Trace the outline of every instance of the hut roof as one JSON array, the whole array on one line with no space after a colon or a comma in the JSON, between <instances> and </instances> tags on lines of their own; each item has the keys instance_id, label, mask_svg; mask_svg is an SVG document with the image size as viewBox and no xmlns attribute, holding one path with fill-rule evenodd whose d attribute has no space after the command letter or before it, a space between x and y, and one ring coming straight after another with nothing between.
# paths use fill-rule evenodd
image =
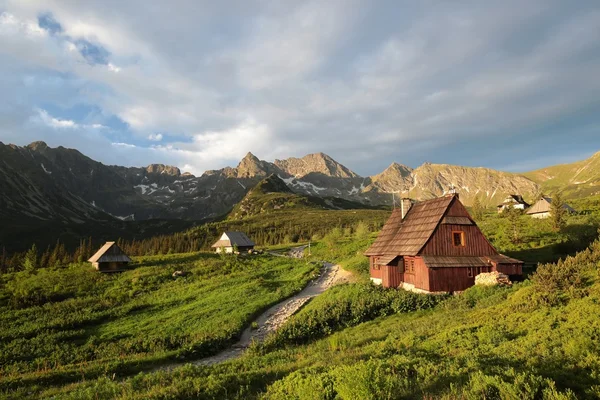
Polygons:
<instances>
[{"instance_id":1,"label":"hut roof","mask_svg":"<svg viewBox=\"0 0 600 400\"><path fill-rule=\"evenodd\" d=\"M507 205L522 204L526 207L530 207L528 203L524 201L523 197L520 195L513 194L508 196L507 197L503 203L498 205L498 207L502 207Z\"/></svg>"},{"instance_id":2,"label":"hut roof","mask_svg":"<svg viewBox=\"0 0 600 400\"><path fill-rule=\"evenodd\" d=\"M120 248L115 242L106 242L104 246L93 255L88 261L92 263L115 262L133 262Z\"/></svg>"},{"instance_id":3,"label":"hut roof","mask_svg":"<svg viewBox=\"0 0 600 400\"><path fill-rule=\"evenodd\" d=\"M402 221L401 211L395 210L386 223L377 239L371 247L364 254L368 256L373 255L417 255L432 235L457 195L451 195L430 200L419 202L412 206Z\"/></svg>"},{"instance_id":4,"label":"hut roof","mask_svg":"<svg viewBox=\"0 0 600 400\"><path fill-rule=\"evenodd\" d=\"M544 196L538 200L529 210L525 213L531 215L533 214L551 212L551 206L552 198ZM569 212L575 212L575 210L570 206L564 203L563 208Z\"/></svg>"},{"instance_id":5,"label":"hut roof","mask_svg":"<svg viewBox=\"0 0 600 400\"><path fill-rule=\"evenodd\" d=\"M212 245L213 248L226 247L234 247L232 246L244 247L255 246L255 244L247 235L242 232L236 231L226 231L216 243Z\"/></svg>"},{"instance_id":6,"label":"hut roof","mask_svg":"<svg viewBox=\"0 0 600 400\"><path fill-rule=\"evenodd\" d=\"M398 231L399 227L402 222L402 213L401 209L394 209L391 215L386 222L374 243L373 243L365 253L366 256L375 255L379 255L384 254L386 248L388 244L394 237Z\"/></svg>"}]
</instances>

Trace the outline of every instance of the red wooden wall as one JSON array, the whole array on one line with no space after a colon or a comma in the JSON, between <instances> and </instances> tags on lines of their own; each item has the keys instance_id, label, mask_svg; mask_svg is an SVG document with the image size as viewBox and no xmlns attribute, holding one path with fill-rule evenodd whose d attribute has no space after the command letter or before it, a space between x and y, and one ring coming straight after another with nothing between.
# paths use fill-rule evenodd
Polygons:
<instances>
[{"instance_id":1,"label":"red wooden wall","mask_svg":"<svg viewBox=\"0 0 600 400\"><path fill-rule=\"evenodd\" d=\"M440 224L432 236L418 255L462 256L482 256L498 254L494 247L490 244L477 226L473 225L458 225ZM455 200L446 215L453 216L469 217L468 213L462 204ZM465 246L454 246L452 232L455 231L460 231L464 232L465 240Z\"/></svg>"},{"instance_id":2,"label":"red wooden wall","mask_svg":"<svg viewBox=\"0 0 600 400\"><path fill-rule=\"evenodd\" d=\"M435 292L445 292L462 291L474 285L475 279L476 278L468 276L468 268L438 268L434 269L430 269L429 271L431 279L430 291Z\"/></svg>"},{"instance_id":3,"label":"red wooden wall","mask_svg":"<svg viewBox=\"0 0 600 400\"><path fill-rule=\"evenodd\" d=\"M503 273L507 275L522 275L522 265L518 264L499 264L495 266L495 270L499 272Z\"/></svg>"},{"instance_id":4,"label":"red wooden wall","mask_svg":"<svg viewBox=\"0 0 600 400\"><path fill-rule=\"evenodd\" d=\"M485 238L477 226L471 225L454 225L440 224L436 230L419 254L420 255L460 256L486 256L498 254ZM465 242L465 246L454 246L452 231L460 231L464 232Z\"/></svg>"},{"instance_id":5,"label":"red wooden wall","mask_svg":"<svg viewBox=\"0 0 600 400\"><path fill-rule=\"evenodd\" d=\"M375 262L379 257L371 256L370 258L369 256L370 264L370 277L378 279L382 279L382 271L379 266L376 269Z\"/></svg>"},{"instance_id":6,"label":"red wooden wall","mask_svg":"<svg viewBox=\"0 0 600 400\"><path fill-rule=\"evenodd\" d=\"M403 281L407 283L412 284L417 288L425 290L429 290L430 285L429 270L422 259L423 258L417 257L404 257L405 269L403 276ZM411 260L414 260L414 273L408 273L408 266Z\"/></svg>"}]
</instances>

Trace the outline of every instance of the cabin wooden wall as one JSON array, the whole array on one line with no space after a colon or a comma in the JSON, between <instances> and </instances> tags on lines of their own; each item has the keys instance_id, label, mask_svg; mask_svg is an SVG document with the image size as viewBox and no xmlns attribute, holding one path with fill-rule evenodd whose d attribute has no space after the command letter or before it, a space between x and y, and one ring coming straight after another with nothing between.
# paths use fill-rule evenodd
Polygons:
<instances>
[{"instance_id":1,"label":"cabin wooden wall","mask_svg":"<svg viewBox=\"0 0 600 400\"><path fill-rule=\"evenodd\" d=\"M499 272L503 273L507 275L522 275L522 265L520 264L499 264L495 266L495 270Z\"/></svg>"},{"instance_id":2,"label":"cabin wooden wall","mask_svg":"<svg viewBox=\"0 0 600 400\"><path fill-rule=\"evenodd\" d=\"M434 233L419 254L424 255L463 256L481 256L498 254L494 247L489 243L479 228L475 225L460 225L440 224ZM454 201L445 216L470 217L465 207L458 201ZM457 247L453 245L452 231L462 231L465 235L465 247Z\"/></svg>"},{"instance_id":3,"label":"cabin wooden wall","mask_svg":"<svg viewBox=\"0 0 600 400\"><path fill-rule=\"evenodd\" d=\"M399 287L402 281L402 274L398 271L400 271L400 267L392 265L382 266L382 286L387 287L395 288Z\"/></svg>"},{"instance_id":4,"label":"cabin wooden wall","mask_svg":"<svg viewBox=\"0 0 600 400\"><path fill-rule=\"evenodd\" d=\"M440 224L436 230L419 254L420 255L462 256L481 256L498 254L496 250L488 242L477 226L473 225L460 225ZM465 240L465 246L454 246L452 231L460 231L464 232Z\"/></svg>"},{"instance_id":5,"label":"cabin wooden wall","mask_svg":"<svg viewBox=\"0 0 600 400\"><path fill-rule=\"evenodd\" d=\"M102 262L100 263L95 263L93 264L99 272L106 272L119 271L126 268L129 264L125 262Z\"/></svg>"},{"instance_id":6,"label":"cabin wooden wall","mask_svg":"<svg viewBox=\"0 0 600 400\"><path fill-rule=\"evenodd\" d=\"M382 279L382 271L380 267L376 267L375 263L378 257L374 256L370 256L369 258L370 262L370 277L377 279Z\"/></svg>"},{"instance_id":7,"label":"cabin wooden wall","mask_svg":"<svg viewBox=\"0 0 600 400\"><path fill-rule=\"evenodd\" d=\"M430 284L429 270L425 264L422 258L418 257L404 257L405 272L400 277L400 279L407 283L414 285L416 288L424 290L429 290ZM414 260L414 273L409 273L409 264L411 260Z\"/></svg>"},{"instance_id":8,"label":"cabin wooden wall","mask_svg":"<svg viewBox=\"0 0 600 400\"><path fill-rule=\"evenodd\" d=\"M430 292L447 292L462 291L474 285L476 278L468 276L468 268L437 268L433 269L429 269L430 279Z\"/></svg>"}]
</instances>

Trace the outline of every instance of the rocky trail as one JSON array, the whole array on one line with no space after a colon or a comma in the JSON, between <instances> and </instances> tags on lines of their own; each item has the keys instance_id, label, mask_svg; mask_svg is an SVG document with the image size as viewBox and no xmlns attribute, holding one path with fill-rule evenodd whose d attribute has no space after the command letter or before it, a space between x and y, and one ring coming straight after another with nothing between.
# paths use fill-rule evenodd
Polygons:
<instances>
[{"instance_id":1,"label":"rocky trail","mask_svg":"<svg viewBox=\"0 0 600 400\"><path fill-rule=\"evenodd\" d=\"M312 298L319 295L329 288L336 284L348 282L351 277L351 273L343 269L338 265L324 262L321 274L301 291L297 294L271 307L264 312L248 327L244 330L239 341L228 349L220 353L213 356L194 361L185 361L161 366L158 370L170 370L185 364L200 365L212 365L236 358L241 356L246 349L254 342L262 342L268 335L276 330L282 325L305 304Z\"/></svg>"}]
</instances>

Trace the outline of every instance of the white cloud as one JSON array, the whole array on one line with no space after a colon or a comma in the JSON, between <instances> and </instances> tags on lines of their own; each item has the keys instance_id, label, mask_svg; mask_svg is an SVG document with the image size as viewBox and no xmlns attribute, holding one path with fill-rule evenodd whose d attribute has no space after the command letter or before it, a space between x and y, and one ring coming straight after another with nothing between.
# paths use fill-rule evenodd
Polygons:
<instances>
[{"instance_id":1,"label":"white cloud","mask_svg":"<svg viewBox=\"0 0 600 400\"><path fill-rule=\"evenodd\" d=\"M121 68L114 65L115 64L109 63L107 65L108 70L112 72L117 73L121 71Z\"/></svg>"},{"instance_id":2,"label":"white cloud","mask_svg":"<svg viewBox=\"0 0 600 400\"><path fill-rule=\"evenodd\" d=\"M121 142L114 142L110 144L112 145L112 146L124 148L138 148L135 145Z\"/></svg>"},{"instance_id":3,"label":"white cloud","mask_svg":"<svg viewBox=\"0 0 600 400\"><path fill-rule=\"evenodd\" d=\"M154 148L120 147L134 155L133 161L169 161L179 165L188 164L196 171L224 165L252 150L267 158L300 156L307 152L324 151L360 170L357 159L365 159L363 166L373 172L374 162L417 160L421 152L411 151L415 142L428 143L428 150L461 140L508 135L524 138L531 128L569 117L593 104L600 95L600 84L596 77L600 62L599 28L600 15L584 5L571 6L541 1L503 3L471 2L450 5L443 2L373 6L370 2L316 1L297 3L239 3L239 8L210 2L201 7L194 1L181 1L175 6L142 7L138 4L113 0L102 2L23 1L8 0L0 17L0 87L8 98L32 108L55 101L59 110L81 105L92 105L103 118L118 117L128 125L117 137L126 143L131 135L163 144ZM104 121L96 118L67 119L37 115L37 119L53 130L101 130L87 121ZM103 47L109 53L107 65L88 65L75 44L81 38ZM36 16L50 11L64 32L53 36L36 25ZM364 155L367 143L376 160L367 160ZM169 143L174 133L187 139ZM15 82L26 82L28 92L24 92ZM46 79L48 70L61 78Z\"/></svg>"},{"instance_id":4,"label":"white cloud","mask_svg":"<svg viewBox=\"0 0 600 400\"><path fill-rule=\"evenodd\" d=\"M72 129L79 128L78 124L71 120L63 119L59 119L52 116L45 110L39 108L37 116L33 118L52 128L61 129Z\"/></svg>"},{"instance_id":5,"label":"white cloud","mask_svg":"<svg viewBox=\"0 0 600 400\"><path fill-rule=\"evenodd\" d=\"M0 34L6 35L11 34L18 34L20 33L30 37L45 37L47 34L45 30L39 27L35 20L23 20L8 12L5 11L0 14Z\"/></svg>"}]
</instances>

